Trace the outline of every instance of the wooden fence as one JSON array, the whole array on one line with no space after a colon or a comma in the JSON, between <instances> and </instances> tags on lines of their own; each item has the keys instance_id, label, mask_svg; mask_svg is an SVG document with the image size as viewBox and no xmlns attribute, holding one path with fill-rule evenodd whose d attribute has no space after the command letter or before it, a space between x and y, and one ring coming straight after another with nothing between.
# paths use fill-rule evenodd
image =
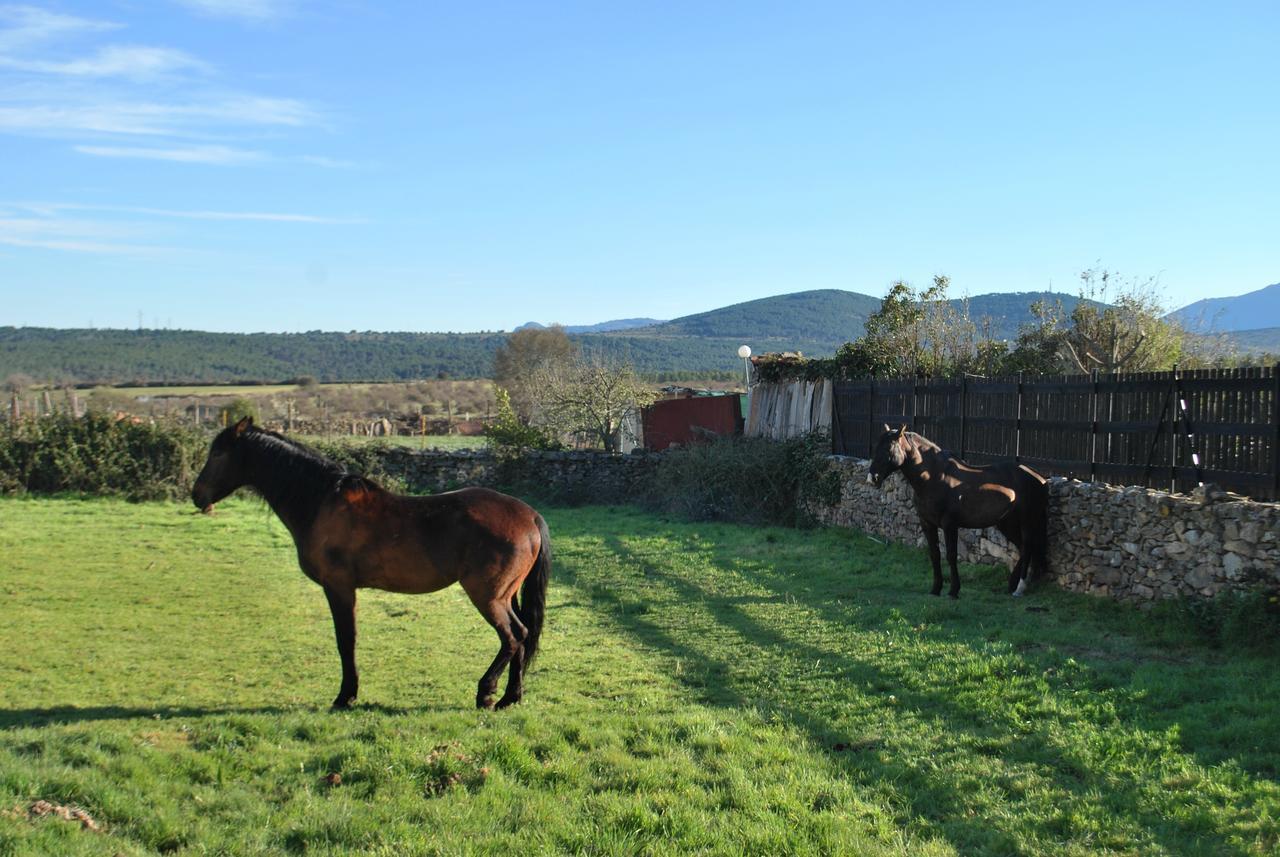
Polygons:
<instances>
[{"instance_id":1,"label":"wooden fence","mask_svg":"<svg viewBox=\"0 0 1280 857\"><path fill-rule=\"evenodd\" d=\"M828 380L787 382L783 383L759 383L751 389L744 433L749 437L763 437L778 440L806 435L815 432L830 433L833 410L832 398L833 384Z\"/></svg>"},{"instance_id":2,"label":"wooden fence","mask_svg":"<svg viewBox=\"0 0 1280 857\"><path fill-rule=\"evenodd\" d=\"M836 381L832 418L833 452L867 458L884 425L905 424L973 464L1014 458L1047 475L1062 475L1086 480L1187 491L1206 481L1257 499L1280 499L1280 370L1280 366L1226 370L998 379L973 378Z\"/></svg>"}]
</instances>

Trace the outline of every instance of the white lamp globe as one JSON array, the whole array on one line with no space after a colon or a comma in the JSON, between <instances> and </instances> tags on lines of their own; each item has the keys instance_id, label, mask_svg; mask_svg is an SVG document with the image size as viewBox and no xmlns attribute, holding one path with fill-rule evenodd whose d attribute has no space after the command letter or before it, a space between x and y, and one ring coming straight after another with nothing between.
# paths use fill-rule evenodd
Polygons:
<instances>
[{"instance_id":1,"label":"white lamp globe","mask_svg":"<svg viewBox=\"0 0 1280 857\"><path fill-rule=\"evenodd\" d=\"M747 345L741 345L737 351L738 357L745 359L750 357L752 352L750 347Z\"/></svg>"}]
</instances>

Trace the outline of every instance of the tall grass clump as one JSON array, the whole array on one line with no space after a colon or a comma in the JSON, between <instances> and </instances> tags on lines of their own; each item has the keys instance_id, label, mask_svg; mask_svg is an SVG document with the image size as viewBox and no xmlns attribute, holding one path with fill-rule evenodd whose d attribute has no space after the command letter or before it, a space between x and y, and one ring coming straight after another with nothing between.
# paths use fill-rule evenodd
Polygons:
<instances>
[{"instance_id":1,"label":"tall grass clump","mask_svg":"<svg viewBox=\"0 0 1280 857\"><path fill-rule=\"evenodd\" d=\"M690 520L719 520L801 527L813 523L804 510L812 502L831 504L838 499L839 479L828 467L829 439L816 435L783 441L738 437L723 438L666 452L652 479L648 506Z\"/></svg>"},{"instance_id":2,"label":"tall grass clump","mask_svg":"<svg viewBox=\"0 0 1280 857\"><path fill-rule=\"evenodd\" d=\"M208 450L208 437L202 432L172 424L119 420L104 414L92 413L79 418L64 414L27 418L5 424L0 430L0 493L74 493L125 497L131 500L149 500L181 497L188 493Z\"/></svg>"},{"instance_id":3,"label":"tall grass clump","mask_svg":"<svg viewBox=\"0 0 1280 857\"><path fill-rule=\"evenodd\" d=\"M1160 618L1171 617L1176 627L1188 630L1196 637L1214 647L1230 649L1280 653L1280 592L1265 588L1239 592L1224 592L1211 599L1193 598L1180 599L1159 607Z\"/></svg>"}]
</instances>

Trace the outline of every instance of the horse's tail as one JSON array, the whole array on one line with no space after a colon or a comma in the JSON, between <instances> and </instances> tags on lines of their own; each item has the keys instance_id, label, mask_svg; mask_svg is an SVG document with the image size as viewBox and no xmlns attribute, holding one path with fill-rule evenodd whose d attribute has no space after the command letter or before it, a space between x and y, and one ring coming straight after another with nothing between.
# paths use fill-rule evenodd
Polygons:
<instances>
[{"instance_id":1,"label":"horse's tail","mask_svg":"<svg viewBox=\"0 0 1280 857\"><path fill-rule=\"evenodd\" d=\"M540 538L540 549L533 566L523 583L517 611L518 616L527 629L527 633L523 641L525 665L530 664L537 653L545 616L546 596L551 570L551 542L548 527L543 517L535 512Z\"/></svg>"}]
</instances>

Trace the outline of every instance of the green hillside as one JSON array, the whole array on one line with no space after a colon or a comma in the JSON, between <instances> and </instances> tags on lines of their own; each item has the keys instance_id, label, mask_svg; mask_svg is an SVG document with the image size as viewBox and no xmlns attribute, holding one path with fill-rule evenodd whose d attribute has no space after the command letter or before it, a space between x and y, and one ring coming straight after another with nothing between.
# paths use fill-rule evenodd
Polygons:
<instances>
[{"instance_id":1,"label":"green hillside","mask_svg":"<svg viewBox=\"0 0 1280 857\"><path fill-rule=\"evenodd\" d=\"M748 342L770 340L829 344L833 347L861 335L866 317L880 308L881 299L862 294L837 290L814 290L759 299L680 318L653 327L627 331L634 336L649 331L666 336L682 336L734 338Z\"/></svg>"},{"instance_id":2,"label":"green hillside","mask_svg":"<svg viewBox=\"0 0 1280 857\"><path fill-rule=\"evenodd\" d=\"M308 375L327 382L407 380L438 377L442 372L453 378L487 377L505 333L324 332L239 334L173 330L115 330L0 327L0 380L18 372L45 383L186 383L271 382ZM740 371L737 347L746 343L757 354L773 351L800 351L809 356L831 355L842 343L863 335L865 319L880 307L880 298L839 290L815 290L749 301L647 327L571 336L588 351L629 360L645 375L674 378ZM981 295L968 300L971 318L991 317L996 338L1013 338L1019 325L1030 320L1029 306L1038 299L1059 299L1068 312L1076 297L1042 292Z\"/></svg>"}]
</instances>

